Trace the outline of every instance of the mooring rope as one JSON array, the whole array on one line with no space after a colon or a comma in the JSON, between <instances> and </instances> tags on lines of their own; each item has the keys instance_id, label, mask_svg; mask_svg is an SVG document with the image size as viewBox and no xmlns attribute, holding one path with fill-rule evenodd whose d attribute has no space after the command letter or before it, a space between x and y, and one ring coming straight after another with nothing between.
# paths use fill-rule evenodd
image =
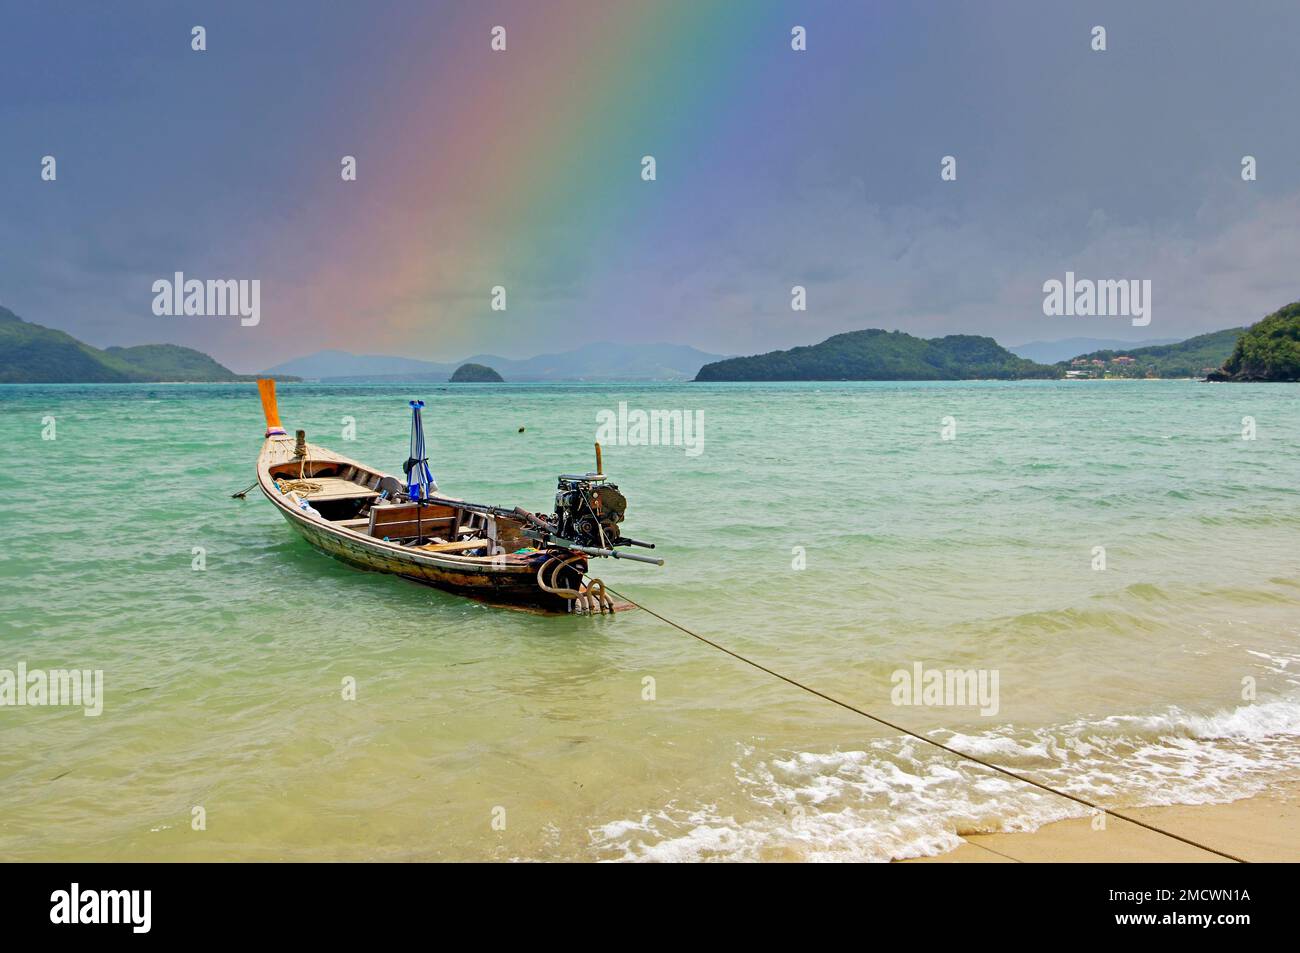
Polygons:
<instances>
[{"instance_id":1,"label":"mooring rope","mask_svg":"<svg viewBox=\"0 0 1300 953\"><path fill-rule=\"evenodd\" d=\"M925 736L798 681L711 640L635 601L624 594L607 587L607 591L632 604L668 625L697 640L739 661L795 687L872 721L949 753L981 765L1005 776L1078 803L1095 810L1199 849L1238 863L1250 863L1245 859L1141 820L1102 806L1086 799L1063 791L1018 773L991 763Z\"/></svg>"},{"instance_id":2,"label":"mooring rope","mask_svg":"<svg viewBox=\"0 0 1300 953\"><path fill-rule=\"evenodd\" d=\"M243 490L231 495L233 499L241 499L245 498L248 492L258 485L258 481L255 481Z\"/></svg>"}]
</instances>

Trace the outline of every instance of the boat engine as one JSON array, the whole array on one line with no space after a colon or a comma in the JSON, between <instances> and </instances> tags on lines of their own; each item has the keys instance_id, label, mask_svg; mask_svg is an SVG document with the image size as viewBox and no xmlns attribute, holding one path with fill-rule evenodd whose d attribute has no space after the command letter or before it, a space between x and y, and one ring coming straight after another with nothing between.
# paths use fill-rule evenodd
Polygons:
<instances>
[{"instance_id":1,"label":"boat engine","mask_svg":"<svg viewBox=\"0 0 1300 953\"><path fill-rule=\"evenodd\" d=\"M596 475L561 475L558 481L553 522L558 536L583 546L607 549L619 544L622 539L619 526L624 518L627 502L617 486Z\"/></svg>"},{"instance_id":2,"label":"boat engine","mask_svg":"<svg viewBox=\"0 0 1300 953\"><path fill-rule=\"evenodd\" d=\"M538 541L542 548L553 547L567 552L663 565L663 559L622 552L618 547L639 547L654 549L656 545L624 537L620 528L625 516L627 501L616 485L607 481L601 465L601 447L596 443L596 470L579 475L563 474L558 477L554 514L547 520L518 508L514 511L528 524L523 531L524 537Z\"/></svg>"}]
</instances>

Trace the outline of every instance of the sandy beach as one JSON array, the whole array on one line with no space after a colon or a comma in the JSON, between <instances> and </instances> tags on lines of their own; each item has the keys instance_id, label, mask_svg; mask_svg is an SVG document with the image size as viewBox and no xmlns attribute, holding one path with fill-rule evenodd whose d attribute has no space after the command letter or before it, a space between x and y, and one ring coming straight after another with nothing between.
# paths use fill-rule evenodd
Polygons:
<instances>
[{"instance_id":1,"label":"sandy beach","mask_svg":"<svg viewBox=\"0 0 1300 953\"><path fill-rule=\"evenodd\" d=\"M1115 818L1108 818L1105 830L1093 830L1090 819L1078 818L1048 824L1030 833L971 834L959 848L942 855L913 859L917 862L985 863L1033 862L1190 862L1227 863L1223 858ZM1300 781L1278 785L1265 794L1225 804L1183 805L1128 809L1122 812L1252 862L1300 862Z\"/></svg>"}]
</instances>

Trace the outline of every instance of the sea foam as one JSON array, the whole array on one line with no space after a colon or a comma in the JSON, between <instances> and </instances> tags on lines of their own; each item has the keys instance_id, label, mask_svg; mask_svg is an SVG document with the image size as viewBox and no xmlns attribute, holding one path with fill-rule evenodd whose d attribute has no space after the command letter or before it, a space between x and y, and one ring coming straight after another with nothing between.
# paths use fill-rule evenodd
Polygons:
<instances>
[{"instance_id":1,"label":"sea foam","mask_svg":"<svg viewBox=\"0 0 1300 953\"><path fill-rule=\"evenodd\" d=\"M643 861L731 860L880 861L943 853L961 844L963 834L1031 830L1054 820L1087 815L1089 809L905 737L876 740L861 750L794 751L780 757L760 757L753 748L742 747L734 763L736 784L748 794L752 809L743 815L676 801L631 819L611 822L590 831L593 847L604 858ZM1220 803L1256 795L1278 779L1300 777L1300 701L1272 700L1208 714L1194 714L1175 708L1146 715L1121 715L1025 731L1006 726L977 734L935 732L936 741L1108 807Z\"/></svg>"}]
</instances>

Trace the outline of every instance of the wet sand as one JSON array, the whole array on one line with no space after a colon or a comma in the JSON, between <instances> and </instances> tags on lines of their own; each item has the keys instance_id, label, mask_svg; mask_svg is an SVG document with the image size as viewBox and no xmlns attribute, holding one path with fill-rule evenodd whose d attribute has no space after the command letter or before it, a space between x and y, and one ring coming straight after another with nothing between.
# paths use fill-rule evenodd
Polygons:
<instances>
[{"instance_id":1,"label":"wet sand","mask_svg":"<svg viewBox=\"0 0 1300 953\"><path fill-rule=\"evenodd\" d=\"M1055 822L1029 833L970 834L958 848L943 855L912 859L919 862L981 863L986 862L1230 862L1218 856L1113 817L1107 817L1104 830L1094 830L1092 820L1083 818ZM1183 805L1126 809L1124 813L1251 862L1300 862L1300 782L1278 785L1265 794L1225 804Z\"/></svg>"}]
</instances>

